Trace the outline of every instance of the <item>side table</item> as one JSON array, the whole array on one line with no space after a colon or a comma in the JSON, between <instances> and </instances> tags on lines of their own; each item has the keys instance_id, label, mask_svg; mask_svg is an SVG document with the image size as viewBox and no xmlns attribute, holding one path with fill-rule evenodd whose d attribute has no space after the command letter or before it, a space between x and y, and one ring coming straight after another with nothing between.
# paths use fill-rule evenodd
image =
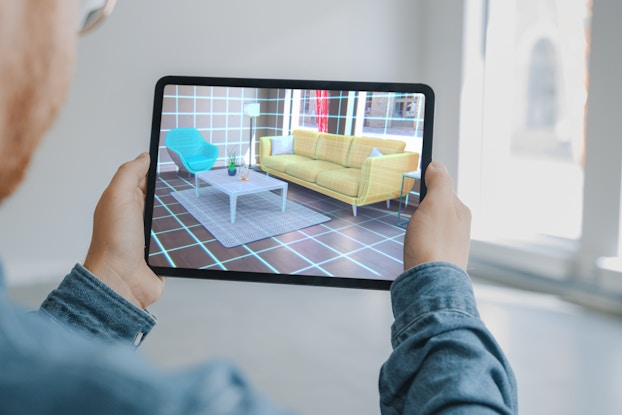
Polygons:
<instances>
[{"instance_id":1,"label":"side table","mask_svg":"<svg viewBox=\"0 0 622 415\"><path fill-rule=\"evenodd\" d=\"M417 180L421 180L421 171L419 170L412 171L406 172L402 174L402 183L400 195L398 211L397 218L397 226L404 228L406 228L410 218L402 220L401 218L402 214L402 205L404 200L404 210L408 205L409 198L410 194L419 196L420 195L419 191L414 190L413 187ZM409 187L409 189L404 195L404 187L406 180L412 181L412 183Z\"/></svg>"}]
</instances>

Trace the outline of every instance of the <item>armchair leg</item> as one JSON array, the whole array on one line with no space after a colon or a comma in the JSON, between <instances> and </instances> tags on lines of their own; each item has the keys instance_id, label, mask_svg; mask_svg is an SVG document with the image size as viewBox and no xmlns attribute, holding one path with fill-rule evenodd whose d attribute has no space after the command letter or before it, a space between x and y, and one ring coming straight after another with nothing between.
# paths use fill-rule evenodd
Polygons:
<instances>
[{"instance_id":1,"label":"armchair leg","mask_svg":"<svg viewBox=\"0 0 622 415\"><path fill-rule=\"evenodd\" d=\"M196 196L198 199L199 195L199 187L198 174L196 173L194 174L195 178L195 186Z\"/></svg>"}]
</instances>

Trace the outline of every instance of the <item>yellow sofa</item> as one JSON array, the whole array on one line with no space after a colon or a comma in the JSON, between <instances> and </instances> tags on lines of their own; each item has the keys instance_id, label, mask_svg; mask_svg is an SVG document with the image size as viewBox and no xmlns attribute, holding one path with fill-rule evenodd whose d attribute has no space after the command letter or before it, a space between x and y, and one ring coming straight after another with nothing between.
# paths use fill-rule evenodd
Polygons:
<instances>
[{"instance_id":1,"label":"yellow sofa","mask_svg":"<svg viewBox=\"0 0 622 415\"><path fill-rule=\"evenodd\" d=\"M404 141L331 134L305 130L294 130L291 136L266 136L260 138L260 167L265 172L311 189L352 205L353 215L357 216L357 206L386 201L388 206L391 199L397 198L401 195L402 177L403 172L417 170L419 162L419 153L405 152L405 145Z\"/></svg>"}]
</instances>

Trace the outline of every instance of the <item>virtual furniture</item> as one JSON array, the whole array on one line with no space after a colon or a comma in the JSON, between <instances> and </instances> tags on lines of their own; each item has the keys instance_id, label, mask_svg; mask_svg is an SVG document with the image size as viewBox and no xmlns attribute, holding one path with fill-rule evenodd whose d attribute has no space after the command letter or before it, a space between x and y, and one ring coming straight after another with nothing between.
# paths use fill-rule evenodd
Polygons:
<instances>
[{"instance_id":1,"label":"virtual furniture","mask_svg":"<svg viewBox=\"0 0 622 415\"><path fill-rule=\"evenodd\" d=\"M249 171L248 180L242 180L237 176L229 176L224 169L217 169L206 172L197 174L200 179L208 183L229 196L230 222L235 223L237 200L238 196L251 194L274 190L281 190L282 202L281 211L285 212L288 183L254 171Z\"/></svg>"},{"instance_id":2,"label":"virtual furniture","mask_svg":"<svg viewBox=\"0 0 622 415\"><path fill-rule=\"evenodd\" d=\"M421 180L421 170L412 171L403 173L402 178L402 188L403 192L400 194L398 211L397 220L397 226L405 228L409 221L409 219L405 220L401 219L403 208L405 209L408 205L409 201L409 196L414 195L419 196L420 192L413 187L417 180ZM404 205L402 203L405 197Z\"/></svg>"},{"instance_id":3,"label":"virtual furniture","mask_svg":"<svg viewBox=\"0 0 622 415\"><path fill-rule=\"evenodd\" d=\"M177 166L181 170L185 170L195 175L195 186L197 198L199 194L199 185L197 177L197 173L207 171L211 169L215 163L218 157L218 148L214 145L204 140L199 131L193 128L177 128L168 132L165 138L165 144L169 154Z\"/></svg>"},{"instance_id":4,"label":"virtual furniture","mask_svg":"<svg viewBox=\"0 0 622 415\"><path fill-rule=\"evenodd\" d=\"M270 174L298 184L352 205L353 215L357 216L357 207L378 202L386 201L388 206L390 200L400 197L403 191L402 176L404 172L417 170L419 161L419 153L405 152L405 142L397 140L340 135L304 130L294 130L291 136L260 137L260 165L262 170Z\"/></svg>"}]
</instances>

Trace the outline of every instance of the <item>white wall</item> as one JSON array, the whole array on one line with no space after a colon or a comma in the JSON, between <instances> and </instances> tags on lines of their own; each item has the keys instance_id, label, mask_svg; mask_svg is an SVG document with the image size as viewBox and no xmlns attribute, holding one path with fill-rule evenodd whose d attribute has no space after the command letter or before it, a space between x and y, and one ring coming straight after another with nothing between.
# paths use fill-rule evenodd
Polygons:
<instances>
[{"instance_id":1,"label":"white wall","mask_svg":"<svg viewBox=\"0 0 622 415\"><path fill-rule=\"evenodd\" d=\"M294 2L287 0L181 1L133 0L118 2L116 10L101 28L80 39L76 72L66 107L36 155L27 180L15 195L0 207L0 252L10 281L32 279L58 279L75 263L83 260L90 239L92 212L99 196L119 164L148 149L154 84L160 76L173 74L184 75L413 82L426 82L435 89L437 97L435 140L435 157L447 164L451 172L457 171L458 110L461 52L462 2L451 0L434 1L418 0L318 0L314 2Z\"/></svg>"}]
</instances>

